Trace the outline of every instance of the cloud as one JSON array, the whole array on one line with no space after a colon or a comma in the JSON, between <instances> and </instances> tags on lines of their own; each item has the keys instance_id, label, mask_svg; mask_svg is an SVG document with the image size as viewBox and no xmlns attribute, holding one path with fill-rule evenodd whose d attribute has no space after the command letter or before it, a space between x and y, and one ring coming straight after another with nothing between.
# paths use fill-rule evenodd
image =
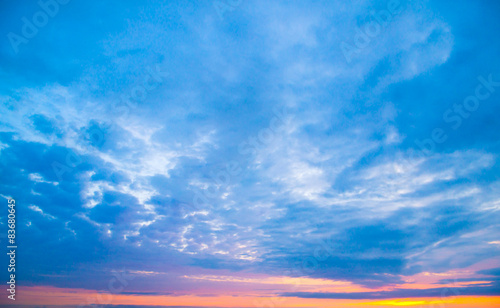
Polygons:
<instances>
[{"instance_id":1,"label":"cloud","mask_svg":"<svg viewBox=\"0 0 500 308\"><path fill-rule=\"evenodd\" d=\"M437 297L449 297L461 295L462 296L495 296L499 290L498 286L494 287L485 286L487 287L447 288L438 288L422 290L408 289L403 289L392 291L341 293L289 293L281 294L282 296L306 298L340 299L383 299L406 298Z\"/></svg>"}]
</instances>

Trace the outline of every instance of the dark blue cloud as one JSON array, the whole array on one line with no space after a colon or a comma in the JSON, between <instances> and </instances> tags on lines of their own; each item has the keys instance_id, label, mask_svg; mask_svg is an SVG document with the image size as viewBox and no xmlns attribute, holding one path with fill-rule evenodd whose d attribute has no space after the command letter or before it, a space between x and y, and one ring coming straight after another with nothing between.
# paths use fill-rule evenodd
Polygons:
<instances>
[{"instance_id":1,"label":"dark blue cloud","mask_svg":"<svg viewBox=\"0 0 500 308\"><path fill-rule=\"evenodd\" d=\"M394 291L368 292L340 293L309 293L305 292L289 293L280 294L283 296L291 297L310 298L337 299L380 299L403 298L437 297L444 298L454 296L496 296L500 290L499 286L493 287L489 286L483 287L471 287L437 288L421 290L409 289L401 289Z\"/></svg>"}]
</instances>

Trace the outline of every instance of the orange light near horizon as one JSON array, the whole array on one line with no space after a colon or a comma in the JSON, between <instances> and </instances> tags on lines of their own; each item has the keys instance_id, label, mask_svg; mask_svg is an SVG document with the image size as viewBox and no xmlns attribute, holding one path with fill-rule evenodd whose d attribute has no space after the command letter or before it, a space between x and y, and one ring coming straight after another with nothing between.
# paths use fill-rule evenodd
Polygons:
<instances>
[{"instance_id":1,"label":"orange light near horizon","mask_svg":"<svg viewBox=\"0 0 500 308\"><path fill-rule=\"evenodd\" d=\"M414 299L410 298L404 299L395 299L379 301L375 301L370 303L365 303L364 305L379 307L404 306L420 306L418 307L429 305L441 307L451 307L470 308L475 307L493 308L500 307L500 296L481 296L477 297L473 296L456 296L458 297L438 298L430 298Z\"/></svg>"},{"instance_id":2,"label":"orange light near horizon","mask_svg":"<svg viewBox=\"0 0 500 308\"><path fill-rule=\"evenodd\" d=\"M177 296L167 295L140 295L100 293L96 291L77 289L69 289L40 286L36 287L21 287L19 291L19 301L14 304L31 305L88 305L92 304L125 305L158 306L189 306L212 307L273 307L277 308L284 307L316 307L349 308L362 306L383 307L437 305L444 304L450 308L467 308L471 307L478 308L485 308L500 307L500 296L480 297L463 296L444 298L411 298L380 300L352 300L318 299L290 297L231 296L227 295L210 297L193 295L181 295Z\"/></svg>"}]
</instances>

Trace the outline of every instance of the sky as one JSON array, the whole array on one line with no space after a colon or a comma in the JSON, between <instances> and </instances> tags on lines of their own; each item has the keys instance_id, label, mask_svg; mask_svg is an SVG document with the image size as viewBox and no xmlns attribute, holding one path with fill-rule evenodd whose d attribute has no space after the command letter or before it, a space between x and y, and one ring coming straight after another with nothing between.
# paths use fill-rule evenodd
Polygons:
<instances>
[{"instance_id":1,"label":"sky","mask_svg":"<svg viewBox=\"0 0 500 308\"><path fill-rule=\"evenodd\" d=\"M8 199L16 201L16 301L9 300L5 284L1 292L0 305L18 307L96 307L119 308L159 306L172 307L500 307L500 17L500 2L492 0L422 1L393 0L321 1L212 0L208 1L107 1L43 0L0 2L0 203L1 281L8 281L7 229Z\"/></svg>"}]
</instances>

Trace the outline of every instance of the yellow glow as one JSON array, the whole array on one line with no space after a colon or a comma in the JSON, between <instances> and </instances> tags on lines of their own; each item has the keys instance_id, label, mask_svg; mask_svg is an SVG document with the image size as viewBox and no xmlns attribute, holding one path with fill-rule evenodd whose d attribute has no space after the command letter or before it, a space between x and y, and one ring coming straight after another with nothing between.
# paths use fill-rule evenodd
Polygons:
<instances>
[{"instance_id":1,"label":"yellow glow","mask_svg":"<svg viewBox=\"0 0 500 308\"><path fill-rule=\"evenodd\" d=\"M24 297L16 304L33 305L77 305L82 304L86 305L93 304L124 305L177 306L220 307L244 307L248 308L263 307L301 307L348 308L366 306L374 307L415 306L435 305L446 304L446 308L487 308L500 307L500 296L493 297L452 297L444 299L438 298L409 298L378 301L370 300L344 300L322 299L313 299L286 297L263 297L252 295L241 295L237 296L227 295L220 295L211 297L191 295L137 295L100 293L96 291L77 289L69 289L49 287L22 287L19 291Z\"/></svg>"}]
</instances>

